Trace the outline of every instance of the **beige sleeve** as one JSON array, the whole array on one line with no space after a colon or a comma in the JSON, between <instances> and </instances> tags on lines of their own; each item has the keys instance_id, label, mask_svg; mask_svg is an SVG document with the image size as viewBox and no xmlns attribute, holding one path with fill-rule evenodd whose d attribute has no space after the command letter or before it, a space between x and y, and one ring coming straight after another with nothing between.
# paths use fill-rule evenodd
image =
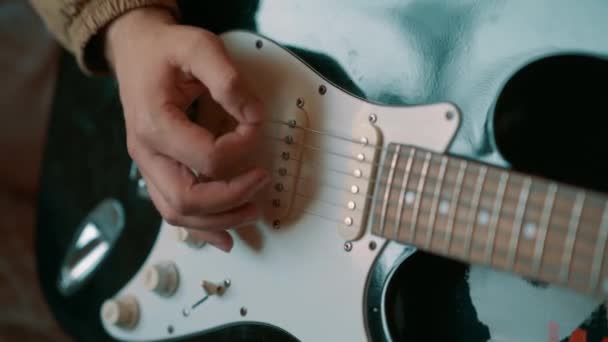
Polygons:
<instances>
[{"instance_id":1,"label":"beige sleeve","mask_svg":"<svg viewBox=\"0 0 608 342\"><path fill-rule=\"evenodd\" d=\"M30 0L31 5L44 22L48 30L53 34L60 44L75 56L81 69L88 75L99 74L104 74L109 71L103 54L101 34L108 23L123 14L132 9L145 6L160 6L172 11L177 17L178 13L177 0Z\"/></svg>"}]
</instances>

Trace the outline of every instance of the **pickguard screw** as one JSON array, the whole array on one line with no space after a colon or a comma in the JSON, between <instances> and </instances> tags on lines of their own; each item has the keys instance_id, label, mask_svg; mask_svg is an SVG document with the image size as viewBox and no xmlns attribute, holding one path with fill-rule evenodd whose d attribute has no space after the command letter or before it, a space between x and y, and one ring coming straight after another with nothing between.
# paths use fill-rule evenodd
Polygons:
<instances>
[{"instance_id":1,"label":"pickguard screw","mask_svg":"<svg viewBox=\"0 0 608 342\"><path fill-rule=\"evenodd\" d=\"M451 120L453 119L455 115L453 111L450 111L446 112L446 118L447 120Z\"/></svg>"},{"instance_id":2,"label":"pickguard screw","mask_svg":"<svg viewBox=\"0 0 608 342\"><path fill-rule=\"evenodd\" d=\"M273 227L276 231L277 230L280 228L280 220L274 220L273 223Z\"/></svg>"},{"instance_id":3,"label":"pickguard screw","mask_svg":"<svg viewBox=\"0 0 608 342\"><path fill-rule=\"evenodd\" d=\"M288 126L291 128L295 128L297 125L297 124L296 120L289 120L288 122Z\"/></svg>"},{"instance_id":4,"label":"pickguard screw","mask_svg":"<svg viewBox=\"0 0 608 342\"><path fill-rule=\"evenodd\" d=\"M170 324L167 328L167 332L170 334L173 334L174 330L174 327L171 325Z\"/></svg>"},{"instance_id":5,"label":"pickguard screw","mask_svg":"<svg viewBox=\"0 0 608 342\"><path fill-rule=\"evenodd\" d=\"M298 98L296 104L298 108L302 108L304 105L304 100L302 98Z\"/></svg>"},{"instance_id":6,"label":"pickguard screw","mask_svg":"<svg viewBox=\"0 0 608 342\"><path fill-rule=\"evenodd\" d=\"M320 85L318 90L319 92L319 94L324 95L327 91L327 90L326 86L322 85Z\"/></svg>"},{"instance_id":7,"label":"pickguard screw","mask_svg":"<svg viewBox=\"0 0 608 342\"><path fill-rule=\"evenodd\" d=\"M247 315L247 308L245 307L241 307L240 311L240 315L244 317L245 316Z\"/></svg>"},{"instance_id":8,"label":"pickguard screw","mask_svg":"<svg viewBox=\"0 0 608 342\"><path fill-rule=\"evenodd\" d=\"M282 152L281 157L282 155L282 159L288 161L290 158L290 153L288 152Z\"/></svg>"},{"instance_id":9,"label":"pickguard screw","mask_svg":"<svg viewBox=\"0 0 608 342\"><path fill-rule=\"evenodd\" d=\"M377 121L377 115L372 113L372 114L369 115L368 119L370 123L376 123Z\"/></svg>"},{"instance_id":10,"label":"pickguard screw","mask_svg":"<svg viewBox=\"0 0 608 342\"><path fill-rule=\"evenodd\" d=\"M281 206L281 203L279 199L273 199L272 202L273 207L278 208Z\"/></svg>"},{"instance_id":11,"label":"pickguard screw","mask_svg":"<svg viewBox=\"0 0 608 342\"><path fill-rule=\"evenodd\" d=\"M291 145L289 144L293 144L294 140L293 141L293 137L288 135L288 137L287 135L284 139L286 144Z\"/></svg>"},{"instance_id":12,"label":"pickguard screw","mask_svg":"<svg viewBox=\"0 0 608 342\"><path fill-rule=\"evenodd\" d=\"M373 251L374 250L376 249L377 245L375 241L370 241L369 245L369 249Z\"/></svg>"},{"instance_id":13,"label":"pickguard screw","mask_svg":"<svg viewBox=\"0 0 608 342\"><path fill-rule=\"evenodd\" d=\"M257 40L256 43L256 48L261 49L263 46L263 42L261 40Z\"/></svg>"},{"instance_id":14,"label":"pickguard screw","mask_svg":"<svg viewBox=\"0 0 608 342\"><path fill-rule=\"evenodd\" d=\"M276 183L275 186L275 190L278 192L282 192L284 189L284 187L282 183Z\"/></svg>"},{"instance_id":15,"label":"pickguard screw","mask_svg":"<svg viewBox=\"0 0 608 342\"><path fill-rule=\"evenodd\" d=\"M229 279L225 279L224 281L224 285L226 288L230 287L231 283L231 280Z\"/></svg>"},{"instance_id":16,"label":"pickguard screw","mask_svg":"<svg viewBox=\"0 0 608 342\"><path fill-rule=\"evenodd\" d=\"M351 242L346 242L344 245L344 249L346 252L350 252L352 250L352 246L353 247Z\"/></svg>"}]
</instances>

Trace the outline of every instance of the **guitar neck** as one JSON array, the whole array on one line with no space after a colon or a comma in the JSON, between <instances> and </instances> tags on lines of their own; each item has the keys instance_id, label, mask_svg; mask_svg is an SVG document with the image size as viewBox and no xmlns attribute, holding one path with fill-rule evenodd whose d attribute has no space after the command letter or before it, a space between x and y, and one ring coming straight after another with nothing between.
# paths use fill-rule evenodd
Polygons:
<instances>
[{"instance_id":1,"label":"guitar neck","mask_svg":"<svg viewBox=\"0 0 608 342\"><path fill-rule=\"evenodd\" d=\"M535 280L556 284L595 296L603 297L608 281L608 266L606 260L606 244L608 240L608 199L606 195L532 176L464 159L431 152L404 145L390 144L379 171L372 220L372 233L413 246L425 251L474 264L480 264L510 272Z\"/></svg>"}]
</instances>

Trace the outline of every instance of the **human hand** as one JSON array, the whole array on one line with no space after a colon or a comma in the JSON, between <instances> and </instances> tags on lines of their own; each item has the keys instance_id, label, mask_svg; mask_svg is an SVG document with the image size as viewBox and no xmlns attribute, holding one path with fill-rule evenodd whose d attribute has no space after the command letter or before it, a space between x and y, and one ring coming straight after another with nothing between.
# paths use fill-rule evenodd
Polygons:
<instances>
[{"instance_id":1,"label":"human hand","mask_svg":"<svg viewBox=\"0 0 608 342\"><path fill-rule=\"evenodd\" d=\"M228 57L219 38L206 30L177 24L168 11L152 8L144 8L131 11L118 18L108 27L105 37L105 54L117 77L125 117L128 152L137 164L146 183L152 200L164 219L170 224L190 229L194 235L225 251L232 249L233 242L227 228L256 220L260 215L260 210L251 202L252 198L268 181L268 174L260 168L250 169L230 179L220 179L226 170L235 165L248 154L255 141L263 116L261 103L246 86ZM185 111L200 96L209 96L237 121L237 127L231 132L215 137L212 132L189 120ZM192 171L204 176L203 182Z\"/></svg>"}]
</instances>

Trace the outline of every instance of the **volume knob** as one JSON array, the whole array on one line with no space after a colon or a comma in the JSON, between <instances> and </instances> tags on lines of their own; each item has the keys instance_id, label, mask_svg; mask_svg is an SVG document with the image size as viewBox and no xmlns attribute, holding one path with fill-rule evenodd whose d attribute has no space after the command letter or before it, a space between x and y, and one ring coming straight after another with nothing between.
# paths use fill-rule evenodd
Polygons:
<instances>
[{"instance_id":1,"label":"volume knob","mask_svg":"<svg viewBox=\"0 0 608 342\"><path fill-rule=\"evenodd\" d=\"M110 299L105 301L102 306L101 311L102 320L109 325L113 325L127 329L133 329L138 323L140 314L139 305L135 297L131 296L126 296L118 299Z\"/></svg>"},{"instance_id":2,"label":"volume knob","mask_svg":"<svg viewBox=\"0 0 608 342\"><path fill-rule=\"evenodd\" d=\"M184 243L193 248L200 248L206 244L206 242L198 239L194 236L193 236L191 232L186 229L179 227L177 229L176 235L177 233L177 238L179 241Z\"/></svg>"},{"instance_id":3,"label":"volume knob","mask_svg":"<svg viewBox=\"0 0 608 342\"><path fill-rule=\"evenodd\" d=\"M147 289L156 293L159 295L166 297L173 295L177 289L179 282L179 276L176 264L169 261L164 261L146 268L143 275L144 285Z\"/></svg>"}]
</instances>

